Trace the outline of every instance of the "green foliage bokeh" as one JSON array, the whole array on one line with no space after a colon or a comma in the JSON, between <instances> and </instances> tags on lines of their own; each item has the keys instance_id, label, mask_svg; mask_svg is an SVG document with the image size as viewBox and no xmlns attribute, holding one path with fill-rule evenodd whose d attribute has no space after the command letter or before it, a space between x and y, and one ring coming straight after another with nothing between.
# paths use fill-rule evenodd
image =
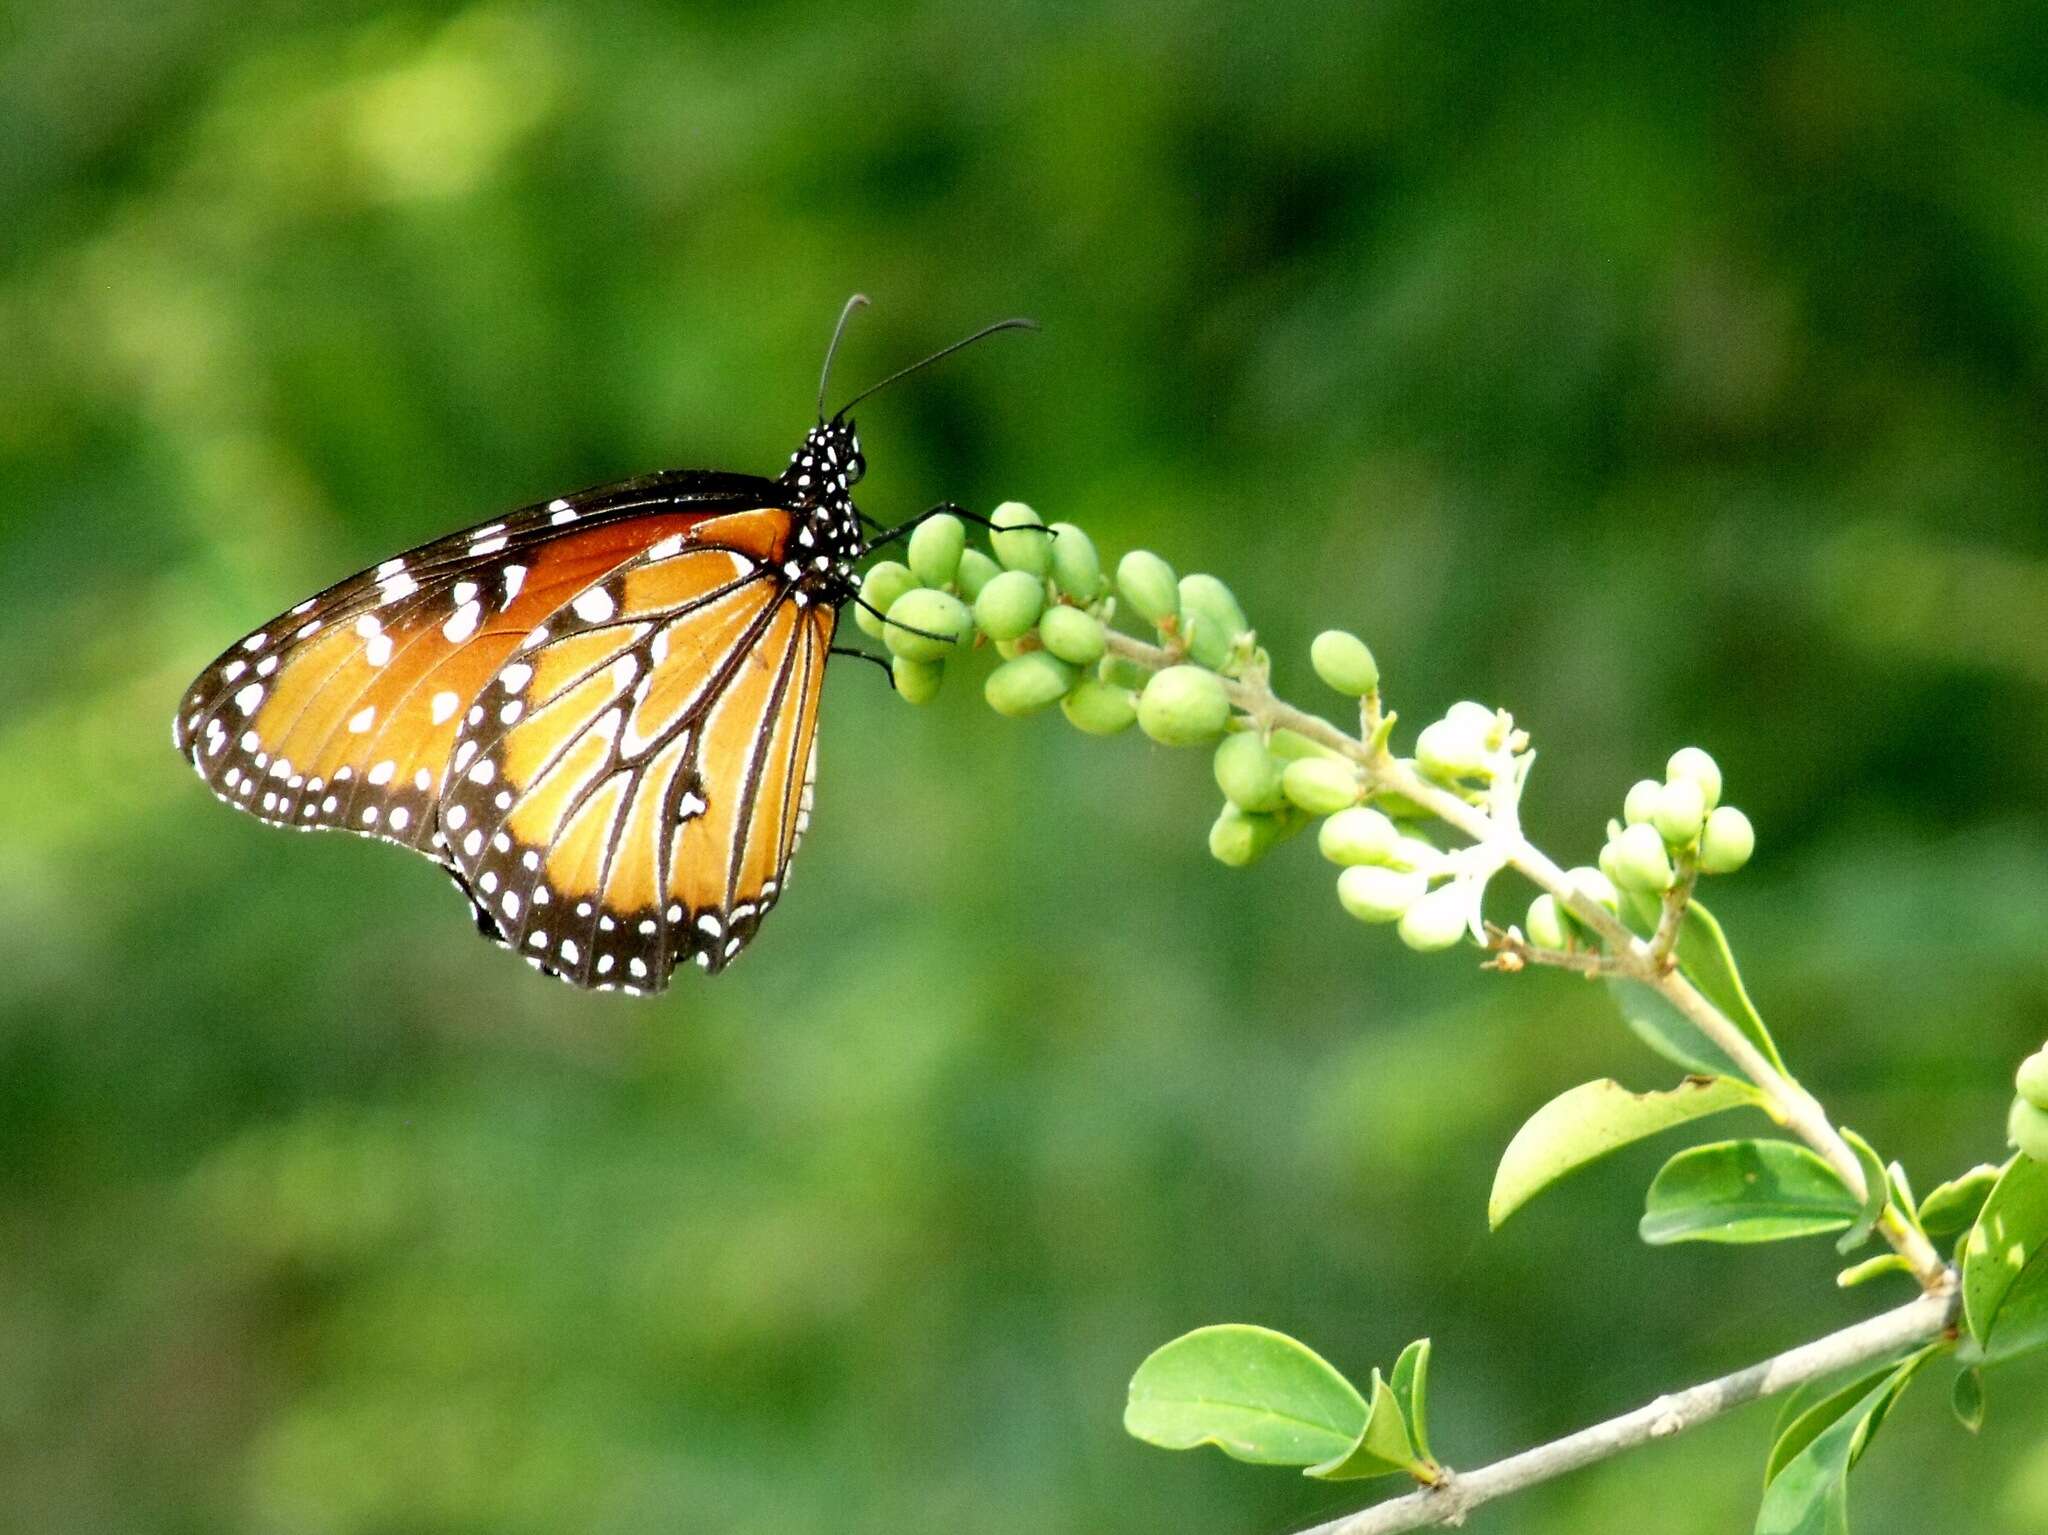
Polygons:
<instances>
[{"instance_id":1,"label":"green foliage bokeh","mask_svg":"<svg viewBox=\"0 0 2048 1535\"><path fill-rule=\"evenodd\" d=\"M1411 719L1468 696L1508 705L1538 741L1530 829L1567 862L1590 859L1618 793L1686 740L1710 745L1760 832L1758 859L1714 901L1795 1069L1927 1186L2000 1150L2013 1063L2048 1035L2048 372L2047 73L2031 8L1287 5L663 6L647 0L406 7L85 2L17 9L0 55L0 926L0 1488L21 1529L325 1531L1281 1529L1352 1505L1356 1494L1145 1449L1120 1432L1124 1380L1153 1346L1200 1323L1251 1318L1312 1340L1354 1377L1433 1335L1436 1452L1470 1465L1851 1319L1873 1292L1834 1293L1831 1250L1647 1250L1633 1235L1654 1152L1626 1152L1487 1237L1492 1164L1522 1117L1588 1076L1669 1085L1590 987L1418 959L1345 917L1307 845L1234 873L1204 851L1214 786L1195 756L992 717L962 680L918 712L857 666L830 681L816 819L791 896L733 974L638 1006L545 983L477 940L447 883L422 863L347 837L285 837L219 808L168 749L173 701L220 644L350 569L515 504L666 464L775 470L805 425L824 332L848 291L875 296L841 354L844 390L1003 313L1043 320L861 408L873 514L1012 498L1232 581L1299 701L1318 703L1305 647L1333 623L1365 634ZM1957 1436L1928 1392L1857 1475L1860 1532L2048 1525L2041 1366L1992 1373L1983 1437ZM1768 1425L1759 1410L1539 1491L1499 1518L1526 1532L1635 1530L1647 1508L1730 1529L1751 1516Z\"/></svg>"}]
</instances>

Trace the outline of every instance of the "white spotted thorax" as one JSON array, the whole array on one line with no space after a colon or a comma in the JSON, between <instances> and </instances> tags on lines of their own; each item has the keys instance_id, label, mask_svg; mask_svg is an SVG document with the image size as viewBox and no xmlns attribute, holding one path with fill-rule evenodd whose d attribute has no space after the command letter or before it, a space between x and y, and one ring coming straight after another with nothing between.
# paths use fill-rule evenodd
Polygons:
<instances>
[{"instance_id":1,"label":"white spotted thorax","mask_svg":"<svg viewBox=\"0 0 2048 1535\"><path fill-rule=\"evenodd\" d=\"M865 461L853 422L833 419L810 430L779 481L789 494L789 505L797 518L782 571L785 581L796 588L793 599L798 606L839 606L850 600L860 587L854 564L863 551L860 517L849 491L864 475Z\"/></svg>"}]
</instances>

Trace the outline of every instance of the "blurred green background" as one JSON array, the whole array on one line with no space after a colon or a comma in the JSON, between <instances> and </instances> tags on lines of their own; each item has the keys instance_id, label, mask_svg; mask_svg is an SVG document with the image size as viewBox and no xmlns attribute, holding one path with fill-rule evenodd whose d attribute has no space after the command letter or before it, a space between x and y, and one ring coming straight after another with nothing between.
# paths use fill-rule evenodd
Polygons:
<instances>
[{"instance_id":1,"label":"blurred green background","mask_svg":"<svg viewBox=\"0 0 2048 1535\"><path fill-rule=\"evenodd\" d=\"M734 974L640 1006L544 983L484 944L437 872L366 841L284 837L220 808L167 746L180 688L229 639L350 569L519 503L665 464L776 470L804 427L828 325L850 290L875 296L841 356L845 390L1003 313L1043 320L862 407L874 515L1013 498L1232 581L1273 649L1283 691L1318 705L1305 641L1333 622L1368 635L1410 720L1469 695L1511 706L1539 739L1531 827L1567 861L1589 859L1624 788L1688 740L1710 745L1761 832L1758 862L1715 894L1754 988L1802 1076L1921 1183L1999 1155L2012 1065L2048 1033L2048 36L2034 7L1304 4L665 6L644 0L401 7L31 0L0 27L0 928L0 1522L16 1530L305 1533L1172 1529L1269 1535L1355 1505L1361 1493L1126 1440L1122 1386L1149 1348L1200 1322L1253 1319L1295 1332L1356 1374L1433 1334L1438 1451L1469 1466L1903 1299L1833 1289L1830 1245L1648 1251L1632 1234L1657 1147L1618 1157L1486 1237L1483 1203L1496 1153L1537 1104L1588 1076L1668 1081L1583 983L1418 959L1345 918L1306 842L1235 874L1204 855L1214 791L1202 756L990 716L969 674L920 712L850 665L829 684L818 810L793 895ZM1852 1483L1859 1531L2048 1527L2048 1370L1995 1373L1984 1436L1956 1431L1934 1385L1912 1394ZM1486 1512L1474 1526L1536 1533L1748 1528L1772 1415L1766 1406Z\"/></svg>"}]
</instances>

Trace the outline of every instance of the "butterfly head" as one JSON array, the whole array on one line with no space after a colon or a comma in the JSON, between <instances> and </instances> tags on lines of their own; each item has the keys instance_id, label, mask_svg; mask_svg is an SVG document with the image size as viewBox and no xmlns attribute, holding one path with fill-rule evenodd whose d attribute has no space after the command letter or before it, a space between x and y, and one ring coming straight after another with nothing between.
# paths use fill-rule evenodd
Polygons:
<instances>
[{"instance_id":1,"label":"butterfly head","mask_svg":"<svg viewBox=\"0 0 2048 1535\"><path fill-rule=\"evenodd\" d=\"M789 570L811 599L836 605L850 597L857 585L852 566L862 549L861 517L851 498L851 487L864 476L865 460L854 424L835 416L808 432L781 478L797 521Z\"/></svg>"}]
</instances>

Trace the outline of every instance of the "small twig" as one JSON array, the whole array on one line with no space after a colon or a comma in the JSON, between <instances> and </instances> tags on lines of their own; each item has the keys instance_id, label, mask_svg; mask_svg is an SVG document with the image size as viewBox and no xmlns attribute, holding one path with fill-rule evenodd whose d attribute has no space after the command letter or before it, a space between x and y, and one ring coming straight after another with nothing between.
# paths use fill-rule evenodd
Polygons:
<instances>
[{"instance_id":1,"label":"small twig","mask_svg":"<svg viewBox=\"0 0 2048 1535\"><path fill-rule=\"evenodd\" d=\"M1555 949L1533 944L1514 929L1501 929L1488 922L1489 950L1495 957L1486 962L1487 967L1512 972L1529 965L1538 965L1568 970L1593 978L1612 973L1617 968L1612 957L1602 950L1586 949Z\"/></svg>"},{"instance_id":2,"label":"small twig","mask_svg":"<svg viewBox=\"0 0 2048 1535\"><path fill-rule=\"evenodd\" d=\"M1674 963L1672 956L1681 932L1685 912L1690 902L1698 873L1696 860L1689 855L1681 855L1680 866L1672 886L1663 896L1659 924L1648 945L1648 956L1651 963L1667 971Z\"/></svg>"},{"instance_id":3,"label":"small twig","mask_svg":"<svg viewBox=\"0 0 2048 1535\"><path fill-rule=\"evenodd\" d=\"M1260 677L1221 680L1231 703L1263 728L1286 728L1359 764L1370 789L1397 793L1473 841L1493 847L1502 860L1556 900L1601 941L1613 973L1652 987L1730 1058L1746 1078L1764 1094L1771 1115L1819 1154L1859 1201L1868 1191L1861 1164L1820 1103L1774 1062L1674 966L1630 930L1516 827L1500 825L1482 808L1426 778L1384 748L1349 736L1326 720L1283 702ZM1889 1204L1879 1222L1880 1233L1911 1265L1924 1290L1933 1293L1948 1284L1947 1267L1930 1241ZM1112 653L1153 671L1177 663L1182 655L1111 630L1107 642Z\"/></svg>"},{"instance_id":4,"label":"small twig","mask_svg":"<svg viewBox=\"0 0 2048 1535\"><path fill-rule=\"evenodd\" d=\"M1658 1439L1678 1434L1748 1402L1792 1389L1846 1368L1877 1360L1938 1337L1952 1322L1957 1297L1952 1287L1925 1294L1907 1304L1728 1375L1657 1399L1622 1415L1469 1472L1448 1472L1443 1482L1304 1531L1299 1535L1384 1535L1436 1525L1461 1523L1473 1508Z\"/></svg>"}]
</instances>

